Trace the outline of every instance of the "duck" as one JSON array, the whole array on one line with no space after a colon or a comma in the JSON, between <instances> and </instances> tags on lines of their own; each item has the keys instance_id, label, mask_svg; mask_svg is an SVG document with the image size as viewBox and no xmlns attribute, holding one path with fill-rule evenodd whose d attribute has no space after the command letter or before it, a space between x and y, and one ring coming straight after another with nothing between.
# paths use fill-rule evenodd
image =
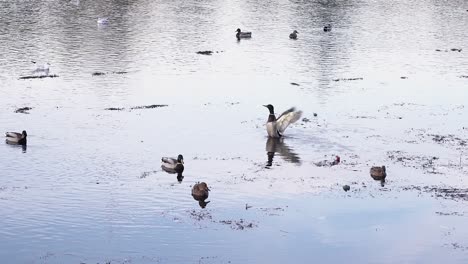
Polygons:
<instances>
[{"instance_id":1,"label":"duck","mask_svg":"<svg viewBox=\"0 0 468 264\"><path fill-rule=\"evenodd\" d=\"M9 144L15 144L22 145L26 145L27 141L27 132L23 130L22 133L14 132L6 132L5 134L6 138L6 142Z\"/></svg>"},{"instance_id":2,"label":"duck","mask_svg":"<svg viewBox=\"0 0 468 264\"><path fill-rule=\"evenodd\" d=\"M198 182L193 186L192 191L192 195L196 200L203 199L201 200L205 200L208 198L210 190L205 182Z\"/></svg>"},{"instance_id":3,"label":"duck","mask_svg":"<svg viewBox=\"0 0 468 264\"><path fill-rule=\"evenodd\" d=\"M379 167L377 166L373 166L372 168L371 166L370 173L371 177L375 180L379 180L380 181L385 180L386 176L387 176L386 171L386 167L384 166Z\"/></svg>"},{"instance_id":4,"label":"duck","mask_svg":"<svg viewBox=\"0 0 468 264\"><path fill-rule=\"evenodd\" d=\"M108 17L101 17L103 18L98 18L97 21L98 24L108 24L109 22L109 21Z\"/></svg>"},{"instance_id":5,"label":"duck","mask_svg":"<svg viewBox=\"0 0 468 264\"><path fill-rule=\"evenodd\" d=\"M274 109L273 105L270 104L266 105L262 105L267 108L268 108L269 112L268 121L267 119L266 127L267 133L269 137L278 138L282 137L286 129L290 124L294 123L299 120L302 115L302 111L297 111L295 107L289 109L284 112L277 118L274 113Z\"/></svg>"},{"instance_id":6,"label":"duck","mask_svg":"<svg viewBox=\"0 0 468 264\"><path fill-rule=\"evenodd\" d=\"M236 37L237 39L246 38L251 38L251 34L253 33L249 32L242 32L240 28L239 28L236 30L237 34L236 32Z\"/></svg>"},{"instance_id":7,"label":"duck","mask_svg":"<svg viewBox=\"0 0 468 264\"><path fill-rule=\"evenodd\" d=\"M327 32L331 31L332 28L331 24L327 24L329 25L324 26L323 31L325 32Z\"/></svg>"},{"instance_id":8,"label":"duck","mask_svg":"<svg viewBox=\"0 0 468 264\"><path fill-rule=\"evenodd\" d=\"M184 164L183 157L180 153L177 158L169 157L162 157L161 159L162 165L161 163L161 168L165 171L169 173L176 173L180 175L181 175L184 170Z\"/></svg>"},{"instance_id":9,"label":"duck","mask_svg":"<svg viewBox=\"0 0 468 264\"><path fill-rule=\"evenodd\" d=\"M290 39L297 39L297 37L298 31L296 30L294 30L289 36Z\"/></svg>"}]
</instances>

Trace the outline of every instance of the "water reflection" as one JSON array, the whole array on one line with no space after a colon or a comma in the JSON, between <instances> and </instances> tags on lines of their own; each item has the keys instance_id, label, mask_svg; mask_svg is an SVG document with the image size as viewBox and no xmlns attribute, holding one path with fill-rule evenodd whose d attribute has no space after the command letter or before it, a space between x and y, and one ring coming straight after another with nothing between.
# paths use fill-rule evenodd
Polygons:
<instances>
[{"instance_id":1,"label":"water reflection","mask_svg":"<svg viewBox=\"0 0 468 264\"><path fill-rule=\"evenodd\" d=\"M162 165L161 167L163 171L167 172L165 173L173 174L177 174L176 178L179 183L183 183L182 182L184 178L184 175L183 177L182 172L177 172L173 169L166 167Z\"/></svg>"},{"instance_id":2,"label":"water reflection","mask_svg":"<svg viewBox=\"0 0 468 264\"><path fill-rule=\"evenodd\" d=\"M25 153L27 152L27 144L19 144L10 142L7 140L5 140L5 143L10 146L15 148L21 146L22 152Z\"/></svg>"},{"instance_id":3,"label":"water reflection","mask_svg":"<svg viewBox=\"0 0 468 264\"><path fill-rule=\"evenodd\" d=\"M301 161L299 155L292 150L289 146L284 143L283 138L273 138L269 137L267 140L266 145L267 156L268 158L266 167L271 167L274 159L275 153L278 153L285 161L296 164L301 165Z\"/></svg>"}]
</instances>

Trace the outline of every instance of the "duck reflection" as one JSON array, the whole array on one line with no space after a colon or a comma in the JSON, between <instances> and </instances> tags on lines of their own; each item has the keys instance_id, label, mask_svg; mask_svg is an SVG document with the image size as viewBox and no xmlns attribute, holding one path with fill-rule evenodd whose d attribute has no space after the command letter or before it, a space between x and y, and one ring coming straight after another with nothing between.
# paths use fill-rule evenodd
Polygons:
<instances>
[{"instance_id":1,"label":"duck reflection","mask_svg":"<svg viewBox=\"0 0 468 264\"><path fill-rule=\"evenodd\" d=\"M27 145L25 144L20 144L12 143L7 140L6 143L6 144L10 146L15 147L21 146L22 152L22 153L26 153L27 151Z\"/></svg>"},{"instance_id":2,"label":"duck reflection","mask_svg":"<svg viewBox=\"0 0 468 264\"><path fill-rule=\"evenodd\" d=\"M182 172L177 172L173 169L165 167L166 166L161 166L162 170L166 172L166 173L173 174L177 174L177 178L176 176L178 182L181 183L182 183L182 182L184 178L184 175L183 177Z\"/></svg>"},{"instance_id":3,"label":"duck reflection","mask_svg":"<svg viewBox=\"0 0 468 264\"><path fill-rule=\"evenodd\" d=\"M292 149L283 142L283 138L276 138L268 137L266 144L266 148L268 160L267 161L267 167L271 167L274 159L275 153L278 153L285 161L296 164L300 165L301 163L300 156L299 158L298 154L294 153Z\"/></svg>"}]
</instances>

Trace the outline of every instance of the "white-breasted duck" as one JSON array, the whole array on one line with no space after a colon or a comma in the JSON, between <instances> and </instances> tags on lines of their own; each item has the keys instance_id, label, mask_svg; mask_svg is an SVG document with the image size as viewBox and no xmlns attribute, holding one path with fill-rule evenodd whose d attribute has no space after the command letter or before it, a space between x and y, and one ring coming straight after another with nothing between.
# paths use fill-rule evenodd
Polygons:
<instances>
[{"instance_id":1,"label":"white-breasted duck","mask_svg":"<svg viewBox=\"0 0 468 264\"><path fill-rule=\"evenodd\" d=\"M27 141L27 133L26 131L22 131L22 133L14 132L6 132L5 134L6 138L6 142L9 144L15 144L22 145L26 145Z\"/></svg>"},{"instance_id":2,"label":"white-breasted duck","mask_svg":"<svg viewBox=\"0 0 468 264\"><path fill-rule=\"evenodd\" d=\"M264 107L268 108L269 112L269 116L266 125L266 129L269 137L277 138L282 137L284 132L289 125L299 120L302 114L302 111L298 111L293 107L283 112L277 119L274 113L274 109L273 105L269 104L268 105L264 105Z\"/></svg>"},{"instance_id":3,"label":"white-breasted duck","mask_svg":"<svg viewBox=\"0 0 468 264\"><path fill-rule=\"evenodd\" d=\"M177 158L169 157L165 157L161 158L161 163L162 161L161 167L163 170L169 173L176 173L179 175L181 175L184 170L184 164L183 157L180 153Z\"/></svg>"},{"instance_id":4,"label":"white-breasted duck","mask_svg":"<svg viewBox=\"0 0 468 264\"><path fill-rule=\"evenodd\" d=\"M297 39L297 37L298 31L296 30L294 30L289 36L290 39Z\"/></svg>"},{"instance_id":5,"label":"white-breasted duck","mask_svg":"<svg viewBox=\"0 0 468 264\"><path fill-rule=\"evenodd\" d=\"M246 38L251 38L252 33L250 32L242 32L240 28L239 28L236 30L237 34L236 32L236 37L237 39Z\"/></svg>"},{"instance_id":6,"label":"white-breasted duck","mask_svg":"<svg viewBox=\"0 0 468 264\"><path fill-rule=\"evenodd\" d=\"M326 32L327 32L331 31L332 27L332 26L333 25L329 24L325 26L324 25L323 31Z\"/></svg>"}]
</instances>

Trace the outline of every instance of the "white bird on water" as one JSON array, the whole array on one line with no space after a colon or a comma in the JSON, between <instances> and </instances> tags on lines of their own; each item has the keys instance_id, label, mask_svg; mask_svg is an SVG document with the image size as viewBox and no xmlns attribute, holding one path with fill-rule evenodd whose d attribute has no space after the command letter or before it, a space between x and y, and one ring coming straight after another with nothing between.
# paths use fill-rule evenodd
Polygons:
<instances>
[{"instance_id":1,"label":"white bird on water","mask_svg":"<svg viewBox=\"0 0 468 264\"><path fill-rule=\"evenodd\" d=\"M98 18L97 21L98 24L108 24L109 22L109 21L108 17L101 17L103 18Z\"/></svg>"},{"instance_id":2,"label":"white bird on water","mask_svg":"<svg viewBox=\"0 0 468 264\"><path fill-rule=\"evenodd\" d=\"M270 104L264 106L268 109L270 113L266 125L267 132L269 137L278 138L282 137L284 132L289 125L299 120L302 115L302 111L298 111L293 107L283 112L277 119L274 113L274 107Z\"/></svg>"},{"instance_id":3,"label":"white bird on water","mask_svg":"<svg viewBox=\"0 0 468 264\"><path fill-rule=\"evenodd\" d=\"M38 65L34 71L31 72L34 74L38 73L36 74L44 75L48 76L49 74L49 68L50 64L48 62L42 65ZM37 65L37 62L33 61L31 61L32 63Z\"/></svg>"}]
</instances>

